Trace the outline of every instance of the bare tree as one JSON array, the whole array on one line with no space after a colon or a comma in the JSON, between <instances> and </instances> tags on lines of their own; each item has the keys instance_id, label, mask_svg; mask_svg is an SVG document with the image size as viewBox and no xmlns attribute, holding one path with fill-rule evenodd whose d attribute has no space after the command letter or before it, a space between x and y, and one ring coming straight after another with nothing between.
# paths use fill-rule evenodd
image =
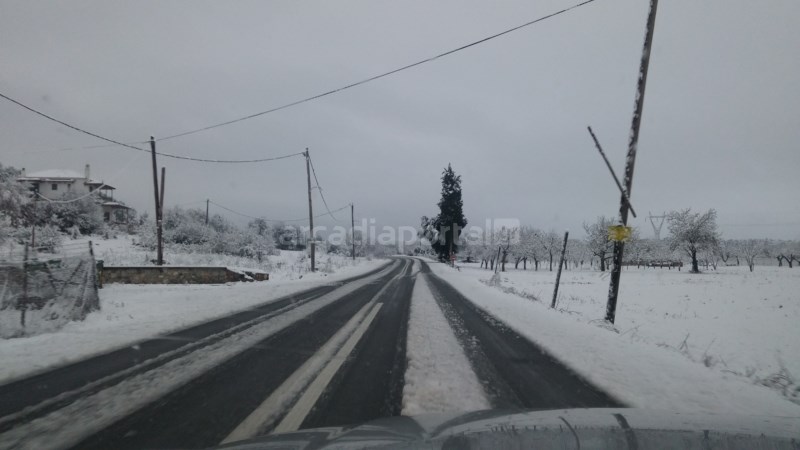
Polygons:
<instances>
[{"instance_id":1,"label":"bare tree","mask_svg":"<svg viewBox=\"0 0 800 450\"><path fill-rule=\"evenodd\" d=\"M794 250L792 252L787 255L783 257L788 261L789 267L789 268L793 268L792 262L800 263L800 245L796 244L795 242L793 246Z\"/></svg>"},{"instance_id":2,"label":"bare tree","mask_svg":"<svg viewBox=\"0 0 800 450\"><path fill-rule=\"evenodd\" d=\"M716 246L720 238L716 223L716 210L710 209L704 213L692 213L690 208L679 211L673 211L668 214L668 228L670 232L669 244L671 250L680 249L691 258L692 266L691 273L700 273L698 263L698 253Z\"/></svg>"},{"instance_id":3,"label":"bare tree","mask_svg":"<svg viewBox=\"0 0 800 450\"><path fill-rule=\"evenodd\" d=\"M726 265L728 265L728 261L732 258L737 258L738 252L738 247L737 242L729 239L725 240L720 240L716 248L718 258Z\"/></svg>"},{"instance_id":4,"label":"bare tree","mask_svg":"<svg viewBox=\"0 0 800 450\"><path fill-rule=\"evenodd\" d=\"M512 246L517 244L519 241L519 228L513 228L509 229L504 227L496 232L497 238L496 240L501 250L501 257L497 264L501 264L501 271L505 273L505 268L508 258L509 253L511 252Z\"/></svg>"},{"instance_id":5,"label":"bare tree","mask_svg":"<svg viewBox=\"0 0 800 450\"><path fill-rule=\"evenodd\" d=\"M754 272L755 259L758 257L767 255L767 241L763 240L749 239L740 242L739 246L739 250L745 259L751 272Z\"/></svg>"},{"instance_id":6,"label":"bare tree","mask_svg":"<svg viewBox=\"0 0 800 450\"><path fill-rule=\"evenodd\" d=\"M779 266L783 266L784 261L787 263L789 268L793 268L794 262L800 263L800 243L791 241L779 241L772 246L771 254L777 259Z\"/></svg>"},{"instance_id":7,"label":"bare tree","mask_svg":"<svg viewBox=\"0 0 800 450\"><path fill-rule=\"evenodd\" d=\"M527 270L527 263L530 258L534 263L534 270L538 270L539 263L542 258L542 248L539 241L539 237L542 233L535 228L529 226L525 226L520 229L518 243L514 246L513 253L515 255L517 268L520 261L523 263L523 270Z\"/></svg>"},{"instance_id":8,"label":"bare tree","mask_svg":"<svg viewBox=\"0 0 800 450\"><path fill-rule=\"evenodd\" d=\"M568 241L567 252L569 259L573 264L574 268L581 267L589 255L588 250L583 240L576 239L572 239Z\"/></svg>"},{"instance_id":9,"label":"bare tree","mask_svg":"<svg viewBox=\"0 0 800 450\"><path fill-rule=\"evenodd\" d=\"M600 269L603 273L606 269L606 261L611 258L611 254L613 249L613 243L609 240L608 231L608 227L614 225L613 220L604 216L599 216L593 225L584 223L583 227L586 233L586 246L591 255L598 257L600 261Z\"/></svg>"},{"instance_id":10,"label":"bare tree","mask_svg":"<svg viewBox=\"0 0 800 450\"><path fill-rule=\"evenodd\" d=\"M553 261L555 256L560 250L560 246L562 243L561 237L553 229L539 236L539 244L549 259L549 270L553 271Z\"/></svg>"}]
</instances>

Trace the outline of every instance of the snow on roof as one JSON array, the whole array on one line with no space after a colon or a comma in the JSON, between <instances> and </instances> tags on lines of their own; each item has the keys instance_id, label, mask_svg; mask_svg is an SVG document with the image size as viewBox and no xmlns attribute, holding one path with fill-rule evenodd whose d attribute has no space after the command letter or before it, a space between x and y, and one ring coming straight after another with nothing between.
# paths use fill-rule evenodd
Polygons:
<instances>
[{"instance_id":1,"label":"snow on roof","mask_svg":"<svg viewBox=\"0 0 800 450\"><path fill-rule=\"evenodd\" d=\"M102 203L102 206L117 207L119 207L127 209L132 209L121 203L112 201L108 201L110 202L106 202Z\"/></svg>"},{"instance_id":2,"label":"snow on roof","mask_svg":"<svg viewBox=\"0 0 800 450\"><path fill-rule=\"evenodd\" d=\"M50 180L55 181L60 180L85 179L85 175L73 170L63 169L51 169L31 173L17 178L20 181ZM86 185L99 186L104 190L116 190L113 186L104 183L94 179L89 179L84 182Z\"/></svg>"},{"instance_id":3,"label":"snow on roof","mask_svg":"<svg viewBox=\"0 0 800 450\"><path fill-rule=\"evenodd\" d=\"M50 169L36 172L32 172L21 178L45 178L49 179L54 178L84 178L84 174L72 170L56 169Z\"/></svg>"}]
</instances>

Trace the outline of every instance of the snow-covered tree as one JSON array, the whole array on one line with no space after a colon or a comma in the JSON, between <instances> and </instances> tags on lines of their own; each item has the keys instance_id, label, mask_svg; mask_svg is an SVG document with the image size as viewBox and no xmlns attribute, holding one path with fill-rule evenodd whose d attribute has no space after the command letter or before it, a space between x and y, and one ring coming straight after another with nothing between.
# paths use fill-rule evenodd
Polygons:
<instances>
[{"instance_id":1,"label":"snow-covered tree","mask_svg":"<svg viewBox=\"0 0 800 450\"><path fill-rule=\"evenodd\" d=\"M728 261L736 260L738 266L738 253L739 247L737 242L733 240L727 239L720 239L716 248L719 258L725 265L729 265Z\"/></svg>"},{"instance_id":2,"label":"snow-covered tree","mask_svg":"<svg viewBox=\"0 0 800 450\"><path fill-rule=\"evenodd\" d=\"M690 208L679 211L673 211L668 214L668 228L671 235L668 242L672 250L679 249L691 258L692 266L691 273L699 273L698 258L698 253L704 250L713 249L717 244L720 238L716 223L716 211L711 209L704 213L692 213Z\"/></svg>"},{"instance_id":3,"label":"snow-covered tree","mask_svg":"<svg viewBox=\"0 0 800 450\"><path fill-rule=\"evenodd\" d=\"M739 242L739 250L747 263L750 271L754 272L755 260L758 257L767 255L768 242L766 240L748 239Z\"/></svg>"},{"instance_id":4,"label":"snow-covered tree","mask_svg":"<svg viewBox=\"0 0 800 450\"><path fill-rule=\"evenodd\" d=\"M562 238L555 230L551 230L540 235L538 240L540 245L548 259L549 263L549 270L552 271L554 258L558 254L563 243Z\"/></svg>"},{"instance_id":5,"label":"snow-covered tree","mask_svg":"<svg viewBox=\"0 0 800 450\"><path fill-rule=\"evenodd\" d=\"M437 239L430 241L440 260L448 260L450 253L458 253L458 242L464 227L468 224L463 212L463 205L461 185L461 177L454 172L449 163L447 168L442 172L441 185L441 198L438 204L439 213L433 222L434 227L438 234Z\"/></svg>"},{"instance_id":6,"label":"snow-covered tree","mask_svg":"<svg viewBox=\"0 0 800 450\"><path fill-rule=\"evenodd\" d=\"M5 218L8 224L9 229L26 225L25 207L32 202L30 194L21 183L17 182L16 178L20 176L21 172L13 167L0 165L0 218Z\"/></svg>"},{"instance_id":7,"label":"snow-covered tree","mask_svg":"<svg viewBox=\"0 0 800 450\"><path fill-rule=\"evenodd\" d=\"M584 223L583 227L586 233L585 241L587 249L591 254L599 259L601 272L605 271L613 249L613 243L609 240L608 231L608 227L614 225L614 221L604 216L599 216L595 222L591 224Z\"/></svg>"}]
</instances>

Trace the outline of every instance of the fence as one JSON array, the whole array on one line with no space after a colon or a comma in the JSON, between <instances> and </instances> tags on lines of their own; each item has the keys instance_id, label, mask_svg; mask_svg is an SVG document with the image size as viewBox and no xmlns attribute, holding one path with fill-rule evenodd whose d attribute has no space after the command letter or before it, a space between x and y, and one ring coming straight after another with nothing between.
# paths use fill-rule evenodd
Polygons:
<instances>
[{"instance_id":1,"label":"fence","mask_svg":"<svg viewBox=\"0 0 800 450\"><path fill-rule=\"evenodd\" d=\"M96 263L90 243L66 243L51 253L27 246L3 251L0 255L0 337L7 338L33 335L57 330L69 322L84 319L90 311L99 310Z\"/></svg>"}]
</instances>

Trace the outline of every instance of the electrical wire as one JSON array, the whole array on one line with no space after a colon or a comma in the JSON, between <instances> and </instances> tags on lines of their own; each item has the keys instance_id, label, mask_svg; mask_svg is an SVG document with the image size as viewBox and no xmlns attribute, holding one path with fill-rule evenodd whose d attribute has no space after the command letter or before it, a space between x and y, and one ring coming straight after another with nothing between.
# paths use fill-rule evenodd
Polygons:
<instances>
[{"instance_id":1,"label":"electrical wire","mask_svg":"<svg viewBox=\"0 0 800 450\"><path fill-rule=\"evenodd\" d=\"M116 145L137 151L150 153L152 151L146 149L105 137L68 123L26 105L0 92L1 97L27 110L47 119L79 132ZM257 163L280 160L295 156L302 155L302 153L296 153L274 157L243 160L231 160L209 159L190 157L177 155L156 151L156 154L166 157L175 159L209 163ZM149 141L135 143L142 144L147 144Z\"/></svg>"},{"instance_id":2,"label":"electrical wire","mask_svg":"<svg viewBox=\"0 0 800 450\"><path fill-rule=\"evenodd\" d=\"M247 218L257 220L264 220L268 222L292 222L307 221L308 217L301 218L295 219L266 219L264 216L258 217L236 211L213 201L209 200L209 203L214 205L224 210L237 215ZM338 212L350 207L349 204L337 209L329 212ZM328 213L324 213L313 217L314 219L319 218L328 215Z\"/></svg>"},{"instance_id":3,"label":"electrical wire","mask_svg":"<svg viewBox=\"0 0 800 450\"><path fill-rule=\"evenodd\" d=\"M574 5L503 31L448 51L439 54L335 89L270 109L235 119L161 138L156 141L165 141L221 127L275 112L324 97L365 84L444 57L483 43L589 4L596 0L586 0ZM4 94L0 93L0 97L36 114L74 130L116 145L139 151L147 152L148 150L111 139L75 126L50 116L11 98ZM176 155L160 152L155 153L170 158L200 162L213 163L257 163L277 160L299 155L300 153L271 158L243 160L227 160L196 158ZM142 145L147 142L135 142Z\"/></svg>"},{"instance_id":4,"label":"electrical wire","mask_svg":"<svg viewBox=\"0 0 800 450\"><path fill-rule=\"evenodd\" d=\"M192 130L164 137L157 141L162 141L174 139L229 125L261 116L312 101L389 76L397 73L438 59L486 42L521 29L562 14L594 2L596 0L587 0L561 10L541 17L470 43L434 56L352 83L332 90L266 110L238 118Z\"/></svg>"},{"instance_id":5,"label":"electrical wire","mask_svg":"<svg viewBox=\"0 0 800 450\"><path fill-rule=\"evenodd\" d=\"M314 166L313 161L308 154L307 156L309 160L312 171L313 176L321 198L326 209L328 214L332 218L337 222L340 222L331 212L325 199L322 188L319 183Z\"/></svg>"}]
</instances>

